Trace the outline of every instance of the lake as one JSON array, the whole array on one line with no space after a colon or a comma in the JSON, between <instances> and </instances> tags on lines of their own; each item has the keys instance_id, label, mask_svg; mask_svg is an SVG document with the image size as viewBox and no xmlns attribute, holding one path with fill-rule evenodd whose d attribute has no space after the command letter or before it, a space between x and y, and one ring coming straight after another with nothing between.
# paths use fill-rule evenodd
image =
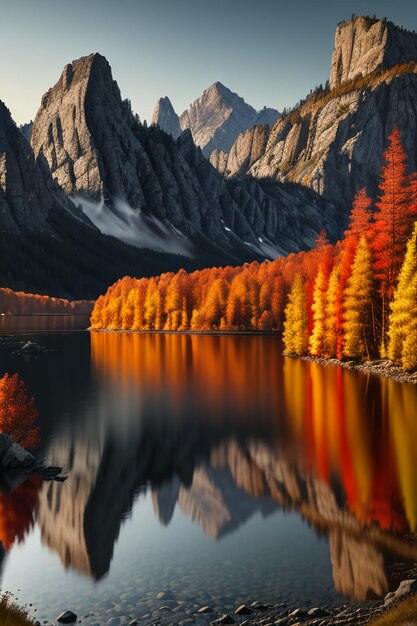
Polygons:
<instances>
[{"instance_id":1,"label":"lake","mask_svg":"<svg viewBox=\"0 0 417 626\"><path fill-rule=\"evenodd\" d=\"M63 466L69 477L65 483L42 483L32 477L10 493L0 492L0 536L4 549L1 562L1 588L38 607L37 619L50 619L69 607L80 615L92 610L102 624L112 615L138 617L166 602L155 597L161 592L180 601L229 609L241 603L286 601L290 604L356 603L379 598L417 572L417 486L414 467L417 456L417 387L361 373L282 357L279 338L272 335L202 335L84 332L85 320L19 320L15 328L10 318L0 332L18 332L52 350L37 356L19 356L6 349L0 350L0 375L18 373L38 409L41 444L37 453L50 464Z\"/></svg>"}]
</instances>

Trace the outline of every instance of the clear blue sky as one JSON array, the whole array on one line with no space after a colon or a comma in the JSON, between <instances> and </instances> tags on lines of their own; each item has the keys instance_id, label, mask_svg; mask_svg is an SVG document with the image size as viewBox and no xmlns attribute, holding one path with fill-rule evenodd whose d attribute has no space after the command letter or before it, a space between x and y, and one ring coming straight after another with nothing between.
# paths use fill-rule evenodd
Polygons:
<instances>
[{"instance_id":1,"label":"clear blue sky","mask_svg":"<svg viewBox=\"0 0 417 626\"><path fill-rule=\"evenodd\" d=\"M209 85L218 79L258 109L265 104L280 109L292 105L328 77L336 24L343 19L349 19L352 13L384 16L409 29L417 29L417 6L415 0L286 0L106 0L0 0L0 99L6 103L18 124L34 117L43 93L55 83L66 63L96 50L108 58L123 95L131 99L134 110L143 118L150 119L156 99L167 94L170 98L179 114Z\"/></svg>"}]
</instances>

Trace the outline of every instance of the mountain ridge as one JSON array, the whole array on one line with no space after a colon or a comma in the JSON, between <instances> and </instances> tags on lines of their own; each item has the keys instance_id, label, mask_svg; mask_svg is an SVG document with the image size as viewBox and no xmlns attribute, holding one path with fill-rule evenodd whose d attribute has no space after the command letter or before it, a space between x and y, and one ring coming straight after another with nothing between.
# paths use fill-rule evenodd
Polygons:
<instances>
[{"instance_id":1,"label":"mountain ridge","mask_svg":"<svg viewBox=\"0 0 417 626\"><path fill-rule=\"evenodd\" d=\"M379 174L388 137L394 125L398 125L403 135L404 146L410 158L410 170L417 168L417 154L415 138L417 129L417 35L400 29L383 20L356 17L349 22L340 24L336 32L329 87L319 87L295 108L282 116L271 129L262 155L254 163L251 157L251 143L241 134L227 154L213 156L212 163L229 177L249 174L259 179L266 177L276 180L296 182L311 188L334 204L340 206L346 220L355 193L364 185L371 196L376 194ZM378 48L375 56L366 54L377 35L381 39L381 33L386 34L385 44L390 48L388 59L402 62L387 68L383 65L384 49ZM393 31L401 44L395 52L387 33ZM352 53L352 46L356 46L363 54L364 61L358 52ZM402 44L404 37L409 44L405 48Z\"/></svg>"},{"instance_id":2,"label":"mountain ridge","mask_svg":"<svg viewBox=\"0 0 417 626\"><path fill-rule=\"evenodd\" d=\"M218 80L207 88L203 92L181 115L177 115L168 97L158 99L151 122L158 125L176 139L179 134L177 128L177 117L182 131L190 128L195 144L202 149L207 159L214 150L227 151L241 132L246 131L258 124L267 124L272 126L281 114L276 110L265 106L257 111L242 98ZM161 112L159 111L162 102L163 108Z\"/></svg>"},{"instance_id":3,"label":"mountain ridge","mask_svg":"<svg viewBox=\"0 0 417 626\"><path fill-rule=\"evenodd\" d=\"M66 66L57 83L45 94L33 125L32 144L35 154L45 156L55 179L83 210L100 231L140 247L144 245L157 250L167 250L192 257L206 250L217 263L250 261L297 250L306 245L311 246L322 227L323 213L331 238L338 235L338 224L334 208L299 188L294 197L294 208L284 186L258 183L252 179L242 184L228 184L194 144L190 129L185 129L176 141L157 126L145 127L134 116L128 102L122 100L119 88L113 79L109 63L102 55L94 54L77 60ZM296 223L292 214L301 209L303 193L306 210L312 219ZM234 94L218 83L215 87L216 93L228 91L234 99Z\"/></svg>"}]
</instances>

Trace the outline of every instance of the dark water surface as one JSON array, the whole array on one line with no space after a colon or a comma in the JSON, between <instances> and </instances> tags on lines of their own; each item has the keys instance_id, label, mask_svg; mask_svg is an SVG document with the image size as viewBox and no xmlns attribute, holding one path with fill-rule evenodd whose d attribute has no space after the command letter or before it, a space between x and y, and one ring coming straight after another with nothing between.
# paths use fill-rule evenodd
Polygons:
<instances>
[{"instance_id":1,"label":"dark water surface","mask_svg":"<svg viewBox=\"0 0 417 626\"><path fill-rule=\"evenodd\" d=\"M61 328L56 319L35 328L21 323L18 331L56 351L27 358L0 350L0 375L18 373L36 404L42 436L39 452L51 464L64 466L70 478L64 484L27 481L10 494L0 493L0 535L5 551L1 565L1 587L38 606L38 619L48 618L69 607L81 615L88 610L132 615L137 605L161 591L171 591L179 599L228 608L242 601L287 601L298 604L364 600L381 597L413 573L417 559L417 485L416 480L417 436L417 387L354 372L280 357L280 342L275 336L192 335L74 332L81 319ZM45 324L54 330L45 334Z\"/></svg>"}]
</instances>

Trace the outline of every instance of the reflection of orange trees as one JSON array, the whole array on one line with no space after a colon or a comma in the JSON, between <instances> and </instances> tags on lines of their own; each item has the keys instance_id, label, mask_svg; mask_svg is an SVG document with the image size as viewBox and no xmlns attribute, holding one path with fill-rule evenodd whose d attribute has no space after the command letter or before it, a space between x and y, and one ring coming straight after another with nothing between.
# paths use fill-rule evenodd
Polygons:
<instances>
[{"instance_id":1,"label":"reflection of orange trees","mask_svg":"<svg viewBox=\"0 0 417 626\"><path fill-rule=\"evenodd\" d=\"M346 497L346 505L363 524L377 523L381 529L401 532L417 530L417 491L414 479L415 458L417 458L417 424L414 418L417 411L417 391L412 385L402 385L387 379L368 379L362 375L335 367L324 368L316 363L302 363L286 358L284 373L284 383L288 432L298 448L303 450L303 457L306 470L317 475L326 482L334 480L342 483ZM367 393L371 384L373 393Z\"/></svg>"},{"instance_id":2,"label":"reflection of orange trees","mask_svg":"<svg viewBox=\"0 0 417 626\"><path fill-rule=\"evenodd\" d=\"M35 404L34 398L29 397L26 387L24 383L16 373L12 376L6 374L0 381L0 432L10 435L18 444L27 449L35 447L39 442L39 428L34 424L38 414Z\"/></svg>"},{"instance_id":3,"label":"reflection of orange trees","mask_svg":"<svg viewBox=\"0 0 417 626\"><path fill-rule=\"evenodd\" d=\"M0 492L0 539L6 551L16 542L20 543L28 531L33 527L34 521L34 511L37 500L37 496L40 484L40 480L37 476L32 475L21 485L16 490L11 493Z\"/></svg>"},{"instance_id":4,"label":"reflection of orange trees","mask_svg":"<svg viewBox=\"0 0 417 626\"><path fill-rule=\"evenodd\" d=\"M145 399L148 390L156 390L153 401L161 402L161 406L169 406L172 413L179 416L186 414L192 405L201 417L209 414L220 421L226 412L233 421L239 416L255 417L267 424L271 424L271 415L280 414L282 403L282 392L280 382L282 371L277 355L280 343L268 337L193 335L118 333L91 333L92 360L95 368L109 380L114 380L119 390L133 388L136 395ZM258 393L253 393L255 387Z\"/></svg>"}]
</instances>

